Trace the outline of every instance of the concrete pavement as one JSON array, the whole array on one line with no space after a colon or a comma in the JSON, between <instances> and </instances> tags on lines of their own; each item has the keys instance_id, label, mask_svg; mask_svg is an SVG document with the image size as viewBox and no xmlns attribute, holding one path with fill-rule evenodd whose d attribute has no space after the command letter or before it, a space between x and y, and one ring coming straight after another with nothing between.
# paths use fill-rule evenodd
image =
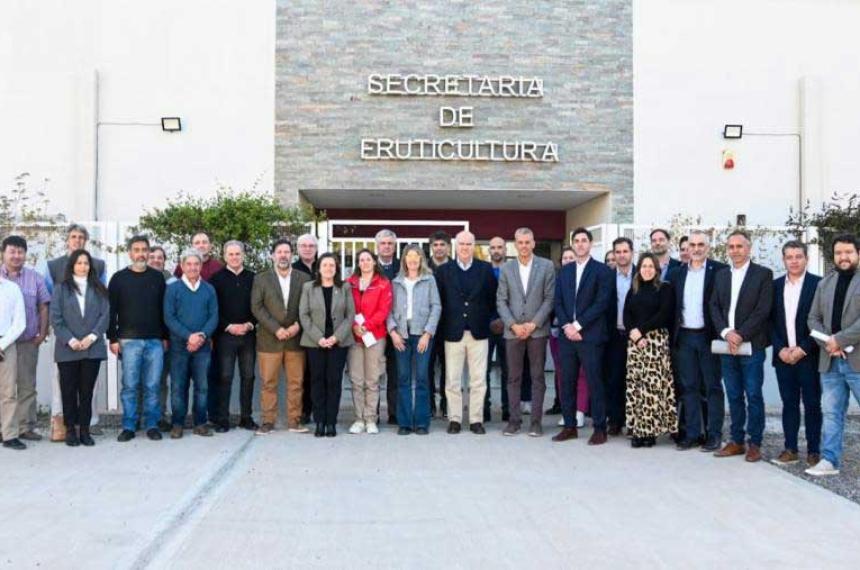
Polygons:
<instances>
[{"instance_id":1,"label":"concrete pavement","mask_svg":"<svg viewBox=\"0 0 860 570\"><path fill-rule=\"evenodd\" d=\"M548 419L544 438L503 437L494 423L486 436L443 434L444 423L435 421L430 437L398 436L388 428L377 436L350 436L343 424L337 439L321 439L279 431L263 438L241 430L207 439L187 436L181 441L150 442L140 437L128 444L117 444L109 434L90 450L43 442L20 454L3 449L0 506L10 523L0 537L0 567L97 568L339 568L369 566L376 568L496 567L507 568L569 568L588 564L597 568L848 567L860 564L860 506L762 463L753 465L736 458L719 460L697 451L677 452L667 442L653 449L631 450L626 439L614 439L604 447L587 447L585 438L563 444L551 444Z\"/></svg>"}]
</instances>

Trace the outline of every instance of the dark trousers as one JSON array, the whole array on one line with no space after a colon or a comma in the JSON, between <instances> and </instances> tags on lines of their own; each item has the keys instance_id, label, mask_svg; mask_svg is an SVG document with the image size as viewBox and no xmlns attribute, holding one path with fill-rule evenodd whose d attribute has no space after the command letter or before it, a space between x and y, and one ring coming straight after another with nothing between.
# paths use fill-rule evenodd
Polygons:
<instances>
[{"instance_id":1,"label":"dark trousers","mask_svg":"<svg viewBox=\"0 0 860 570\"><path fill-rule=\"evenodd\" d=\"M708 439L721 439L725 412L725 398L721 380L721 366L719 357L711 353L709 336L706 331L691 331L680 329L675 350L675 358L681 392L686 437L689 441L699 439L705 428Z\"/></svg>"},{"instance_id":2,"label":"dark trousers","mask_svg":"<svg viewBox=\"0 0 860 570\"><path fill-rule=\"evenodd\" d=\"M213 343L207 376L207 403L206 407L209 421L213 423L218 415L219 399L219 385L221 381L220 364L219 357L217 353L217 348Z\"/></svg>"},{"instance_id":3,"label":"dark trousers","mask_svg":"<svg viewBox=\"0 0 860 570\"><path fill-rule=\"evenodd\" d=\"M305 366L302 382L302 423L307 423L311 417L313 409L311 383L311 376L310 367Z\"/></svg>"},{"instance_id":4,"label":"dark trousers","mask_svg":"<svg viewBox=\"0 0 860 570\"><path fill-rule=\"evenodd\" d=\"M626 387L627 335L626 331L614 329L610 331L610 339L606 347L605 363L606 377L606 400L607 420L610 425L620 428L626 425Z\"/></svg>"},{"instance_id":5,"label":"dark trousers","mask_svg":"<svg viewBox=\"0 0 860 570\"><path fill-rule=\"evenodd\" d=\"M822 393L816 359L807 356L794 365L788 365L780 361L775 364L775 368L781 397L783 404L782 421L785 438L785 449L798 452L798 434L800 427L800 404L802 399L804 411L804 422L808 453L814 454L820 453L820 447L822 423L822 414L821 401Z\"/></svg>"},{"instance_id":6,"label":"dark trousers","mask_svg":"<svg viewBox=\"0 0 860 570\"><path fill-rule=\"evenodd\" d=\"M590 396L590 409L595 431L606 431L606 421L605 394L602 376L604 345L581 341L573 342L567 339L563 334L559 339L559 346L562 365L561 402L565 427L576 427L575 419L577 386L580 367L584 368Z\"/></svg>"},{"instance_id":7,"label":"dark trousers","mask_svg":"<svg viewBox=\"0 0 860 570\"><path fill-rule=\"evenodd\" d=\"M210 363L212 356L212 351L205 345L197 351L192 353L187 351L184 346L172 344L170 352L171 366L171 413L173 427L180 426L184 427L189 405L189 392L193 383L193 426L197 427L206 423L207 417L209 379L208 374L212 367Z\"/></svg>"},{"instance_id":8,"label":"dark trousers","mask_svg":"<svg viewBox=\"0 0 860 570\"><path fill-rule=\"evenodd\" d=\"M330 425L336 425L341 396L343 375L348 349L344 347L336 346L330 349L316 348L307 348L308 367L310 368L314 422Z\"/></svg>"},{"instance_id":9,"label":"dark trousers","mask_svg":"<svg viewBox=\"0 0 860 570\"><path fill-rule=\"evenodd\" d=\"M520 406L523 375L526 364L530 367L530 375L532 379L530 394L533 404L531 414L531 423L541 424L543 412L543 405L546 388L544 369L544 365L546 357L547 338L545 337L522 339L509 339L505 341L505 348L508 364L509 377L508 384L508 391L510 407L510 420L512 424L520 425L522 420Z\"/></svg>"},{"instance_id":10,"label":"dark trousers","mask_svg":"<svg viewBox=\"0 0 860 570\"><path fill-rule=\"evenodd\" d=\"M496 335L491 333L488 338L488 362L486 374L486 390L484 404L485 411L489 413L491 406L491 382L492 358L494 351L497 356L500 368L501 400L503 414L508 413L509 409L509 366L506 353L506 342L502 334Z\"/></svg>"},{"instance_id":11,"label":"dark trousers","mask_svg":"<svg viewBox=\"0 0 860 570\"><path fill-rule=\"evenodd\" d=\"M397 423L397 401L398 375L396 351L390 337L388 337L385 349L386 367L386 397L389 423Z\"/></svg>"},{"instance_id":12,"label":"dark trousers","mask_svg":"<svg viewBox=\"0 0 860 570\"><path fill-rule=\"evenodd\" d=\"M438 391L440 395L440 401L446 401L445 390L445 364L444 343L441 337L438 341L433 343L433 352L430 361L429 369L430 399L431 410L435 410L435 396L437 392L435 377L435 371L436 363L438 362L440 370L439 386Z\"/></svg>"},{"instance_id":13,"label":"dark trousers","mask_svg":"<svg viewBox=\"0 0 860 570\"><path fill-rule=\"evenodd\" d=\"M92 402L94 390L102 360L88 359L74 361L57 363L60 383L64 422L67 429L74 429L77 424L88 431L92 415Z\"/></svg>"},{"instance_id":14,"label":"dark trousers","mask_svg":"<svg viewBox=\"0 0 860 570\"><path fill-rule=\"evenodd\" d=\"M240 419L246 420L251 418L252 410L252 401L255 377L256 347L255 335L251 333L241 336L235 336L225 332L217 339L217 357L219 361L220 377L218 388L216 414L212 420L221 426L229 427L230 409L229 411L232 388L232 383L237 361L239 370L240 382Z\"/></svg>"}]
</instances>

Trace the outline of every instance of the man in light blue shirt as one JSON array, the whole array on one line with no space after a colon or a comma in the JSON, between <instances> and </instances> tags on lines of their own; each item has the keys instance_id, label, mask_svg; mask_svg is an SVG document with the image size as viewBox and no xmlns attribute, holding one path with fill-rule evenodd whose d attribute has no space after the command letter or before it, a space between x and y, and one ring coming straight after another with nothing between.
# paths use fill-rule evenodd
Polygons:
<instances>
[{"instance_id":1,"label":"man in light blue shirt","mask_svg":"<svg viewBox=\"0 0 860 570\"><path fill-rule=\"evenodd\" d=\"M627 337L627 332L624 328L623 319L624 304L632 283L635 268L632 262L633 256L633 243L628 237L618 237L612 244L615 261L615 302L610 305L610 323L609 340L605 354L607 377L607 410L608 432L610 436L620 435L625 424Z\"/></svg>"}]
</instances>

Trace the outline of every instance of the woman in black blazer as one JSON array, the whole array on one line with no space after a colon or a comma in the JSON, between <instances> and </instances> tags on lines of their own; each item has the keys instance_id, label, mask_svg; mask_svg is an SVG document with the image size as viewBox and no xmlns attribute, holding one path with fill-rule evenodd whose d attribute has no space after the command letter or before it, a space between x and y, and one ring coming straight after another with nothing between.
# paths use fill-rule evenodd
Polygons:
<instances>
[{"instance_id":1,"label":"woman in black blazer","mask_svg":"<svg viewBox=\"0 0 860 570\"><path fill-rule=\"evenodd\" d=\"M59 371L64 418L66 425L66 444L70 446L93 446L94 442L89 432L92 409L92 398L101 363L106 357L106 348L104 338L109 318L109 304L107 290L99 279L90 254L84 250L75 250L69 257L62 282L54 290L50 307L52 324L56 335L55 358Z\"/></svg>"}]
</instances>

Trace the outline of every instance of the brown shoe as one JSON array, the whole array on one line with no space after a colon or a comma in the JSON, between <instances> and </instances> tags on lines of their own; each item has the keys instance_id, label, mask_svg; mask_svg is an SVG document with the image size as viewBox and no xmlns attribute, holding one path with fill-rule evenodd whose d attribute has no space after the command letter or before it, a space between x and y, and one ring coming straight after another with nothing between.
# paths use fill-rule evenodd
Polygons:
<instances>
[{"instance_id":1,"label":"brown shoe","mask_svg":"<svg viewBox=\"0 0 860 570\"><path fill-rule=\"evenodd\" d=\"M193 434L200 436L209 437L213 435L212 431L208 427L206 424L197 426L193 430Z\"/></svg>"},{"instance_id":2,"label":"brown shoe","mask_svg":"<svg viewBox=\"0 0 860 570\"><path fill-rule=\"evenodd\" d=\"M716 457L729 457L734 456L741 455L745 454L746 450L745 446L741 444L738 444L730 440L723 448L713 454Z\"/></svg>"},{"instance_id":3,"label":"brown shoe","mask_svg":"<svg viewBox=\"0 0 860 570\"><path fill-rule=\"evenodd\" d=\"M28 441L40 441L44 438L41 435L32 430L28 430L20 434L19 437L20 439Z\"/></svg>"},{"instance_id":4,"label":"brown shoe","mask_svg":"<svg viewBox=\"0 0 860 570\"><path fill-rule=\"evenodd\" d=\"M607 435L605 431L601 430L595 430L591 436L588 441L588 445L601 445L607 443Z\"/></svg>"},{"instance_id":5,"label":"brown shoe","mask_svg":"<svg viewBox=\"0 0 860 570\"><path fill-rule=\"evenodd\" d=\"M51 423L50 440L53 442L65 442L66 433L66 429L62 415L56 415L51 417Z\"/></svg>"},{"instance_id":6,"label":"brown shoe","mask_svg":"<svg viewBox=\"0 0 860 570\"><path fill-rule=\"evenodd\" d=\"M561 442L569 440L578 438L578 433L576 427L564 427L559 433L552 438L552 441L557 442Z\"/></svg>"},{"instance_id":7,"label":"brown shoe","mask_svg":"<svg viewBox=\"0 0 860 570\"><path fill-rule=\"evenodd\" d=\"M780 454L776 459L771 460L771 462L777 465L783 466L793 464L798 462L798 453L790 450L783 450Z\"/></svg>"},{"instance_id":8,"label":"brown shoe","mask_svg":"<svg viewBox=\"0 0 860 570\"><path fill-rule=\"evenodd\" d=\"M170 432L170 438L173 439L179 439L183 437L183 430L182 426L173 426Z\"/></svg>"},{"instance_id":9,"label":"brown shoe","mask_svg":"<svg viewBox=\"0 0 860 570\"><path fill-rule=\"evenodd\" d=\"M819 453L808 453L807 458L807 463L809 466L813 466L820 462L821 458L821 457Z\"/></svg>"},{"instance_id":10,"label":"brown shoe","mask_svg":"<svg viewBox=\"0 0 860 570\"><path fill-rule=\"evenodd\" d=\"M757 462L762 459L762 455L759 446L751 443L748 447L745 458L746 462Z\"/></svg>"}]
</instances>

